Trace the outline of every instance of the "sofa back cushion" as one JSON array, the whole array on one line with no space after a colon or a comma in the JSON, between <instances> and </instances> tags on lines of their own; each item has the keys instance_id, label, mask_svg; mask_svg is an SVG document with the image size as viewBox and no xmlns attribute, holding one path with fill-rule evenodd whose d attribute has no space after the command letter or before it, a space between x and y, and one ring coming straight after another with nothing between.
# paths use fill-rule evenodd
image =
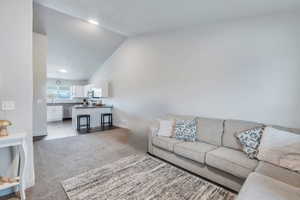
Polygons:
<instances>
[{"instance_id":1,"label":"sofa back cushion","mask_svg":"<svg viewBox=\"0 0 300 200\"><path fill-rule=\"evenodd\" d=\"M242 150L242 147L235 136L236 133L244 131L257 127L263 127L264 125L259 123L246 121L238 120L225 120L224 127L224 131L222 139L222 144L223 146L239 150Z\"/></svg>"},{"instance_id":2,"label":"sofa back cushion","mask_svg":"<svg viewBox=\"0 0 300 200\"><path fill-rule=\"evenodd\" d=\"M300 135L291 132L279 130L271 127L266 127L262 137L261 142L259 148L259 152L257 156L258 159L271 163L277 166L280 166L300 173Z\"/></svg>"},{"instance_id":3,"label":"sofa back cushion","mask_svg":"<svg viewBox=\"0 0 300 200\"><path fill-rule=\"evenodd\" d=\"M274 125L267 125L267 126L280 130L290 132L297 134L299 134L300 136L300 129L294 128L290 128Z\"/></svg>"},{"instance_id":4,"label":"sofa back cushion","mask_svg":"<svg viewBox=\"0 0 300 200\"><path fill-rule=\"evenodd\" d=\"M196 118L198 116L186 115L179 115L171 114L167 114L164 118L164 119L168 119L181 120L192 120Z\"/></svg>"},{"instance_id":5,"label":"sofa back cushion","mask_svg":"<svg viewBox=\"0 0 300 200\"><path fill-rule=\"evenodd\" d=\"M198 120L198 125L197 140L211 144L218 146L221 146L222 144L223 124L224 120L218 119L203 118L199 117Z\"/></svg>"},{"instance_id":6,"label":"sofa back cushion","mask_svg":"<svg viewBox=\"0 0 300 200\"><path fill-rule=\"evenodd\" d=\"M221 146L222 142L223 126L223 124L224 120L218 119L209 118L205 118L195 116L183 115L176 115L170 114L166 116L167 119L184 120L191 120L196 118L197 117L198 122L197 127L197 140L218 146Z\"/></svg>"}]
</instances>

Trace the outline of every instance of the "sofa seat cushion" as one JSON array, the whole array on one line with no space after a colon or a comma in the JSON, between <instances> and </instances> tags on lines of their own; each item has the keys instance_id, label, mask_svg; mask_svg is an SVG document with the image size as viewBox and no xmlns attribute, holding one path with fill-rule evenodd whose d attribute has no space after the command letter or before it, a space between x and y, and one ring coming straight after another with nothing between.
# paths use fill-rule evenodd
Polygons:
<instances>
[{"instance_id":1,"label":"sofa seat cushion","mask_svg":"<svg viewBox=\"0 0 300 200\"><path fill-rule=\"evenodd\" d=\"M174 153L183 157L188 158L194 161L200 162L201 163L205 163L205 159L206 153L213 150L217 148L217 146L201 142L185 142L181 143L178 143L174 145Z\"/></svg>"},{"instance_id":2,"label":"sofa seat cushion","mask_svg":"<svg viewBox=\"0 0 300 200\"><path fill-rule=\"evenodd\" d=\"M173 138L158 136L154 136L152 139L152 143L153 145L168 151L173 152L174 150L174 144L178 143L182 143L183 142L178 140L174 138Z\"/></svg>"},{"instance_id":3,"label":"sofa seat cushion","mask_svg":"<svg viewBox=\"0 0 300 200\"><path fill-rule=\"evenodd\" d=\"M263 175L268 176L275 179L293 186L298 187L300 188L300 173L295 172L282 167L276 166L267 162L261 161L260 161L257 167L256 166L255 172L259 173Z\"/></svg>"},{"instance_id":4,"label":"sofa seat cushion","mask_svg":"<svg viewBox=\"0 0 300 200\"><path fill-rule=\"evenodd\" d=\"M236 200L255 200L253 199L262 200L293 200L300 199L300 189L279 181L267 176L262 175L257 173L251 173L245 182Z\"/></svg>"},{"instance_id":5,"label":"sofa seat cushion","mask_svg":"<svg viewBox=\"0 0 300 200\"><path fill-rule=\"evenodd\" d=\"M254 171L258 163L258 161L257 160L249 159L243 152L236 150L224 147L221 147L217 149L209 152L208 152L206 156L206 164L229 173L235 176L242 178L247 178L247 177L250 173Z\"/></svg>"}]
</instances>

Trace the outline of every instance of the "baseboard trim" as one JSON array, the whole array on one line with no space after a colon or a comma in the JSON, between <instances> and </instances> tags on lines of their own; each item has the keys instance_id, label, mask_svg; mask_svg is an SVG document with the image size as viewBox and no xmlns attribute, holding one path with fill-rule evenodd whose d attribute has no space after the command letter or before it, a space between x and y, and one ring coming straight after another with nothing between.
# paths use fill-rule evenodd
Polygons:
<instances>
[{"instance_id":1,"label":"baseboard trim","mask_svg":"<svg viewBox=\"0 0 300 200\"><path fill-rule=\"evenodd\" d=\"M114 123L114 127L115 126L120 128L129 129L129 127L121 123Z\"/></svg>"}]
</instances>

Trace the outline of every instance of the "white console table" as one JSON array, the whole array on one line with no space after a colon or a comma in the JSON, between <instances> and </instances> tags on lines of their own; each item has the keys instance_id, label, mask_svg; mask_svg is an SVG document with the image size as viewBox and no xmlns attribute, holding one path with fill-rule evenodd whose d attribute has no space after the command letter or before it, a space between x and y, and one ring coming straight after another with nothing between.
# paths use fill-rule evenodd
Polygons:
<instances>
[{"instance_id":1,"label":"white console table","mask_svg":"<svg viewBox=\"0 0 300 200\"><path fill-rule=\"evenodd\" d=\"M27 160L26 149L25 151L26 137L26 133L20 133L16 134L10 134L9 136L5 137L0 137L0 148L9 147L17 147L20 154L20 164L19 177L14 177L20 181L12 183L7 183L0 185L0 190L2 190L14 187L19 187L19 189L21 200L25 200L26 197L25 196L24 172Z\"/></svg>"}]
</instances>

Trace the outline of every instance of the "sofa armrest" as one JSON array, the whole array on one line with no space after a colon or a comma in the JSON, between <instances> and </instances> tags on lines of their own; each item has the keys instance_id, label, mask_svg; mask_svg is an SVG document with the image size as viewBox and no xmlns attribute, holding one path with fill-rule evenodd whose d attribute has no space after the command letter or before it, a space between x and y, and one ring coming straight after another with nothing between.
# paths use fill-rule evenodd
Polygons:
<instances>
[{"instance_id":1,"label":"sofa armrest","mask_svg":"<svg viewBox=\"0 0 300 200\"><path fill-rule=\"evenodd\" d=\"M157 135L157 133L159 129L159 123L156 121L150 125L148 131L148 152L151 153L152 153L152 138Z\"/></svg>"},{"instance_id":2,"label":"sofa armrest","mask_svg":"<svg viewBox=\"0 0 300 200\"><path fill-rule=\"evenodd\" d=\"M256 172L263 175L268 176L272 178L296 187L300 188L300 173L295 172L288 169L283 168L279 166L276 166L270 163L262 161L261 160L255 170L255 172Z\"/></svg>"},{"instance_id":3,"label":"sofa armrest","mask_svg":"<svg viewBox=\"0 0 300 200\"><path fill-rule=\"evenodd\" d=\"M153 125L149 127L149 136L151 137L156 136L158 131L159 131L159 126L157 125Z\"/></svg>"}]
</instances>

